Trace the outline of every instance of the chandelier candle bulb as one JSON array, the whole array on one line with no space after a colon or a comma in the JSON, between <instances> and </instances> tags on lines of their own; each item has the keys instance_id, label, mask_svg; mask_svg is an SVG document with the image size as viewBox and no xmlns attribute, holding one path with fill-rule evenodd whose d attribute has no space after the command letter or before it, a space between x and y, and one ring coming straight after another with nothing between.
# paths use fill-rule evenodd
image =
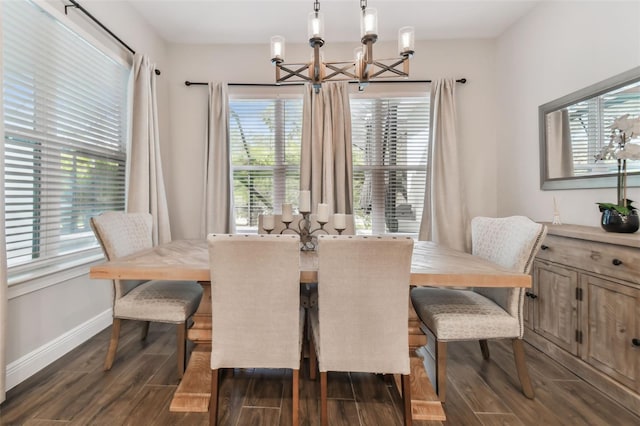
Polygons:
<instances>
[{"instance_id":1,"label":"chandelier candle bulb","mask_svg":"<svg viewBox=\"0 0 640 426\"><path fill-rule=\"evenodd\" d=\"M334 216L334 228L337 230L342 230L346 229L346 218L345 214L337 213Z\"/></svg>"},{"instance_id":2,"label":"chandelier candle bulb","mask_svg":"<svg viewBox=\"0 0 640 426\"><path fill-rule=\"evenodd\" d=\"M375 37L377 36L378 27L377 10L374 8L367 8L362 11L361 30L361 37L363 38L368 36Z\"/></svg>"},{"instance_id":3,"label":"chandelier candle bulb","mask_svg":"<svg viewBox=\"0 0 640 426\"><path fill-rule=\"evenodd\" d=\"M414 31L413 27L403 27L399 29L398 36L399 54L404 56L405 55L413 55L414 51Z\"/></svg>"},{"instance_id":4,"label":"chandelier candle bulb","mask_svg":"<svg viewBox=\"0 0 640 426\"><path fill-rule=\"evenodd\" d=\"M302 213L306 213L311 211L310 204L311 206L310 199L310 191L306 190L302 190L299 194L299 211Z\"/></svg>"},{"instance_id":5,"label":"chandelier candle bulb","mask_svg":"<svg viewBox=\"0 0 640 426\"><path fill-rule=\"evenodd\" d=\"M329 205L325 203L319 203L317 209L317 221L320 223L327 223L329 220Z\"/></svg>"},{"instance_id":6,"label":"chandelier candle bulb","mask_svg":"<svg viewBox=\"0 0 640 426\"><path fill-rule=\"evenodd\" d=\"M324 20L322 12L311 12L308 16L308 37L310 40L315 39L322 39L324 35Z\"/></svg>"},{"instance_id":7,"label":"chandelier candle bulb","mask_svg":"<svg viewBox=\"0 0 640 426\"><path fill-rule=\"evenodd\" d=\"M271 37L271 55L272 61L276 60L280 61L284 61L285 44L285 40L283 36L275 36Z\"/></svg>"},{"instance_id":8,"label":"chandelier candle bulb","mask_svg":"<svg viewBox=\"0 0 640 426\"><path fill-rule=\"evenodd\" d=\"M286 204L282 204L282 222L287 223L285 222L289 222L289 223L293 221L293 213L292 204L288 203L284 203Z\"/></svg>"}]
</instances>

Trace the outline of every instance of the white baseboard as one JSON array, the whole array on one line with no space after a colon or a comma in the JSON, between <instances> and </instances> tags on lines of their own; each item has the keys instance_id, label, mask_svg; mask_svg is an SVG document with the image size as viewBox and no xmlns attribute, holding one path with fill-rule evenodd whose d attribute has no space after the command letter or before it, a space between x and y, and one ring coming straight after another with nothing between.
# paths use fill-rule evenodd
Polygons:
<instances>
[{"instance_id":1,"label":"white baseboard","mask_svg":"<svg viewBox=\"0 0 640 426\"><path fill-rule=\"evenodd\" d=\"M13 362L7 365L6 380L6 389L9 390L72 350L112 324L112 309L108 309L80 325Z\"/></svg>"}]
</instances>

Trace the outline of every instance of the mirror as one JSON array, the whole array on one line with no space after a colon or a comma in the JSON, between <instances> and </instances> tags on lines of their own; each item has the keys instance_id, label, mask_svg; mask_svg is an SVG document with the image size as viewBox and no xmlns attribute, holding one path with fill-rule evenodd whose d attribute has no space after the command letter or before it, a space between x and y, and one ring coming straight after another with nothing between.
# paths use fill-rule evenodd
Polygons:
<instances>
[{"instance_id":1,"label":"mirror","mask_svg":"<svg viewBox=\"0 0 640 426\"><path fill-rule=\"evenodd\" d=\"M610 127L615 118L625 114L632 116L640 116L640 66L628 71L543 105L539 107L540 166L541 190L616 187L617 160L596 160L596 154L609 143L611 132ZM629 161L627 165L629 186L640 186L640 161Z\"/></svg>"}]
</instances>

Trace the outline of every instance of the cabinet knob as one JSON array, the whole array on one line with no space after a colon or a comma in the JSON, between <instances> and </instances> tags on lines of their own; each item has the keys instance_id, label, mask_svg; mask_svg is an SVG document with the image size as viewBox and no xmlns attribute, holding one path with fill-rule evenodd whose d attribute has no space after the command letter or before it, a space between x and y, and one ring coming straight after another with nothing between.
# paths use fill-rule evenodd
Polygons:
<instances>
[{"instance_id":1,"label":"cabinet knob","mask_svg":"<svg viewBox=\"0 0 640 426\"><path fill-rule=\"evenodd\" d=\"M612 264L618 266L623 264L622 260L615 258L612 260Z\"/></svg>"},{"instance_id":2,"label":"cabinet knob","mask_svg":"<svg viewBox=\"0 0 640 426\"><path fill-rule=\"evenodd\" d=\"M548 246L544 244L543 243L540 247L541 250L545 250L549 249L549 246Z\"/></svg>"},{"instance_id":3,"label":"cabinet knob","mask_svg":"<svg viewBox=\"0 0 640 426\"><path fill-rule=\"evenodd\" d=\"M633 338L632 341L632 345L636 347L640 347L640 339L636 338Z\"/></svg>"}]
</instances>

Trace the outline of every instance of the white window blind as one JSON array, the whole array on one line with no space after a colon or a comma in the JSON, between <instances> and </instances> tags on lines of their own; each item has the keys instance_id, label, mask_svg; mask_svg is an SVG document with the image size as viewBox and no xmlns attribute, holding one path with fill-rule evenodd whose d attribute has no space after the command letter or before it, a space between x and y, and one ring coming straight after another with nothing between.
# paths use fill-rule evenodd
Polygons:
<instances>
[{"instance_id":1,"label":"white window blind","mask_svg":"<svg viewBox=\"0 0 640 426\"><path fill-rule=\"evenodd\" d=\"M574 166L574 172L575 176L589 175L595 172L602 173L617 173L617 161L613 159L596 161L595 156L603 147L609 143L611 132L610 126L615 119L625 114L635 117L640 115L640 82L636 82L629 85L569 106L568 110ZM629 171L636 171L640 169L634 162L628 163Z\"/></svg>"},{"instance_id":2,"label":"white window blind","mask_svg":"<svg viewBox=\"0 0 640 426\"><path fill-rule=\"evenodd\" d=\"M419 231L425 190L428 155L429 127L429 100L425 97L397 97L393 98L361 99L351 99L354 190L354 211L358 233L404 233L416 235Z\"/></svg>"},{"instance_id":3,"label":"white window blind","mask_svg":"<svg viewBox=\"0 0 640 426\"><path fill-rule=\"evenodd\" d=\"M97 243L88 223L90 217L104 210L124 210L127 121L127 92L129 68L106 55L35 4L25 1L12 1L3 3L3 59L4 67L5 185L7 252L10 274L67 262L80 262Z\"/></svg>"},{"instance_id":4,"label":"white window blind","mask_svg":"<svg viewBox=\"0 0 640 426\"><path fill-rule=\"evenodd\" d=\"M268 211L279 212L281 204L286 202L296 205L299 189L299 179L302 113L302 99L272 98L274 99L230 99L230 139L232 162L234 198L237 230L242 232L257 230L257 218L260 213Z\"/></svg>"}]
</instances>

